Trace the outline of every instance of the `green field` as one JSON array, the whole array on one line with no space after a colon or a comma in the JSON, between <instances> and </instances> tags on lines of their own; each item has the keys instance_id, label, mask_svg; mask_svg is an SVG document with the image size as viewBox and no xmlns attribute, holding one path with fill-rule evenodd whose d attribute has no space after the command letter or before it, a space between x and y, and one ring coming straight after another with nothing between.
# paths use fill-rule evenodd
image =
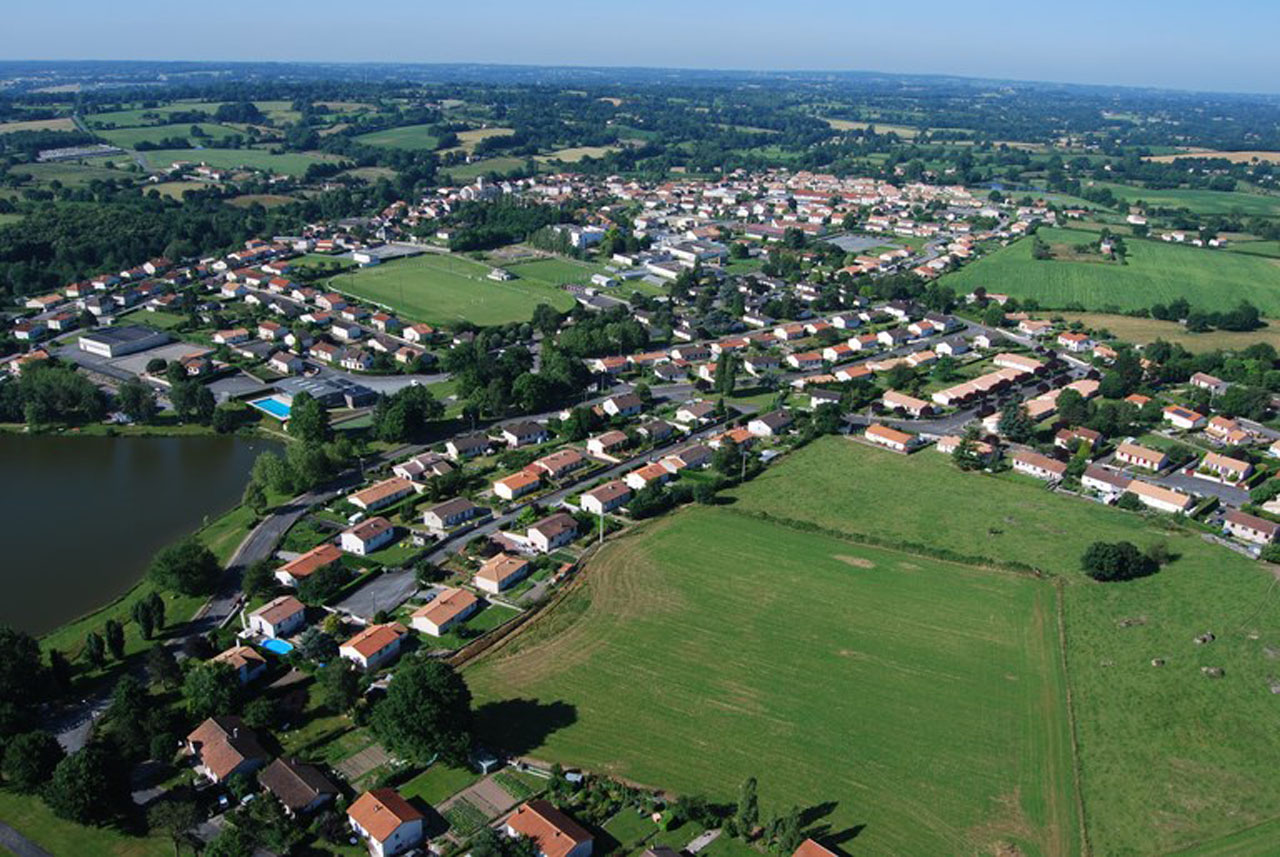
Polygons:
<instances>
[{"instance_id":1,"label":"green field","mask_svg":"<svg viewBox=\"0 0 1280 857\"><path fill-rule=\"evenodd\" d=\"M1110 189L1117 198L1133 203L1140 201L1153 207L1186 208L1198 214L1238 214L1248 216L1280 216L1280 196L1266 196L1254 193L1183 189L1157 190L1103 182L1095 182L1094 187Z\"/></svg>"},{"instance_id":2,"label":"green field","mask_svg":"<svg viewBox=\"0 0 1280 857\"><path fill-rule=\"evenodd\" d=\"M1217 310L1246 298L1268 315L1280 315L1280 264L1276 260L1129 238L1127 264L1059 259L1040 261L1032 258L1030 239L1021 239L943 278L942 282L962 295L981 285L992 291L1038 300L1042 306L1060 308L1074 302L1090 310L1143 308L1184 297L1195 307ZM1038 234L1051 245L1067 246L1097 239L1088 232L1042 228Z\"/></svg>"},{"instance_id":3,"label":"green field","mask_svg":"<svg viewBox=\"0 0 1280 857\"><path fill-rule=\"evenodd\" d=\"M127 109L87 115L83 118L87 125L95 129L111 126L125 128L165 123L166 117L174 112L197 111L206 113L211 117L224 102L206 102L186 100L147 108ZM299 112L294 110L290 101L254 101L259 109L269 120L277 122L295 122L301 117Z\"/></svg>"},{"instance_id":4,"label":"green field","mask_svg":"<svg viewBox=\"0 0 1280 857\"><path fill-rule=\"evenodd\" d=\"M438 146L439 140L430 130L432 126L423 124L393 128L362 135L355 138L357 142L372 146L428 151L433 150Z\"/></svg>"},{"instance_id":5,"label":"green field","mask_svg":"<svg viewBox=\"0 0 1280 857\"><path fill-rule=\"evenodd\" d=\"M219 169L233 169L248 167L283 174L301 176L312 163L339 160L334 156L308 152L276 154L260 149L230 149L205 148L201 149L172 149L147 151L142 154L153 169L167 170L173 162L184 161L197 164L202 162Z\"/></svg>"},{"instance_id":6,"label":"green field","mask_svg":"<svg viewBox=\"0 0 1280 857\"><path fill-rule=\"evenodd\" d=\"M503 283L487 280L489 266L462 257L425 254L338 276L329 281L333 288L341 292L391 308L408 319L443 325L468 320L479 325L491 325L528 320L538 303L549 303L561 310L568 309L574 301L569 294L543 283L518 280Z\"/></svg>"},{"instance_id":7,"label":"green field","mask_svg":"<svg viewBox=\"0 0 1280 857\"><path fill-rule=\"evenodd\" d=\"M183 138L194 144L201 139L219 140L242 133L238 130L224 125L205 123L196 125L207 135L203 138L194 137L191 133L192 125L161 125L98 131L98 135L114 145L124 148L134 148L141 143L158 143L165 138Z\"/></svg>"},{"instance_id":8,"label":"green field","mask_svg":"<svg viewBox=\"0 0 1280 857\"><path fill-rule=\"evenodd\" d=\"M1159 854L1223 837L1280 816L1280 788L1272 772L1280 754L1280 735L1273 728L1275 697L1266 685L1277 664L1268 653L1280 650L1280 610L1271 576L1260 566L1202 540L1196 531L1165 528L1160 521L1053 494L1022 479L960 473L944 455L928 450L906 458L835 438L820 441L740 489L734 511L811 521L830 529L883 540L923 544L965 555L1025 563L1062 576L1065 583L1067 656L1080 746L1085 814L1091 843L1096 854ZM1091 541L1123 539L1143 547L1160 540L1178 558L1155 576L1121 585L1091 585L1078 573L1078 556ZM1225 666L1227 677L1216 682L1201 675L1200 666ZM1219 639L1207 647L1195 646L1193 637L1212 629ZM1157 656L1168 659L1164 668L1150 666Z\"/></svg>"},{"instance_id":9,"label":"green field","mask_svg":"<svg viewBox=\"0 0 1280 857\"><path fill-rule=\"evenodd\" d=\"M132 175L122 170L101 166L102 161L93 160L85 162L57 162L21 164L10 169L11 174L17 176L26 176L39 183L46 183L57 181L66 186L74 187L83 186L94 180L113 180L120 181L129 179ZM129 155L115 155L117 163L126 164L129 160Z\"/></svg>"},{"instance_id":10,"label":"green field","mask_svg":"<svg viewBox=\"0 0 1280 857\"><path fill-rule=\"evenodd\" d=\"M499 746L682 791L730 800L744 777L759 776L764 814L834 802L823 822L836 835L866 824L853 847L859 855L990 853L1004 843L1027 855L1078 854L1078 833L1053 585L1047 581L942 562L745 519L727 510L697 508L680 512L612 544L592 564L584 586L517 640L467 673L481 704L482 734Z\"/></svg>"},{"instance_id":11,"label":"green field","mask_svg":"<svg viewBox=\"0 0 1280 857\"><path fill-rule=\"evenodd\" d=\"M588 285L592 275L605 272L605 266L561 258L551 258L502 266L522 279L537 282L556 287L572 283Z\"/></svg>"},{"instance_id":12,"label":"green field","mask_svg":"<svg viewBox=\"0 0 1280 857\"><path fill-rule=\"evenodd\" d=\"M499 156L466 164L441 168L441 172L447 174L454 182L468 182L478 177L486 175L492 172L503 174L522 168L525 164L525 160L521 158L505 156Z\"/></svg>"}]
</instances>

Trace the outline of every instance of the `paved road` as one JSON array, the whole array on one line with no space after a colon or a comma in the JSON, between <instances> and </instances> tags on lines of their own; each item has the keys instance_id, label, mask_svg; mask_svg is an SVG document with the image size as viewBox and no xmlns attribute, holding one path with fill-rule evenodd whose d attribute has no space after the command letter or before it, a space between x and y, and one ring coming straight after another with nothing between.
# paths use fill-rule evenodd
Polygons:
<instances>
[{"instance_id":1,"label":"paved road","mask_svg":"<svg viewBox=\"0 0 1280 857\"><path fill-rule=\"evenodd\" d=\"M0 847L12 852L17 857L55 857L51 853L40 847L6 824L0 822Z\"/></svg>"}]
</instances>

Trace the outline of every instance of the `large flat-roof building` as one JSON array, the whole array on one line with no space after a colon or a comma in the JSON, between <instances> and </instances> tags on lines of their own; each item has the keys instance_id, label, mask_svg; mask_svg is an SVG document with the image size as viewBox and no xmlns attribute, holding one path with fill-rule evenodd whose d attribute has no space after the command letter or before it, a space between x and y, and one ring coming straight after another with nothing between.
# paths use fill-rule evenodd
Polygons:
<instances>
[{"instance_id":1,"label":"large flat-roof building","mask_svg":"<svg viewBox=\"0 0 1280 857\"><path fill-rule=\"evenodd\" d=\"M145 327L134 325L124 325L115 327L104 328L83 334L78 338L78 347L83 351L105 358L114 358L160 346L170 341L168 334Z\"/></svg>"}]
</instances>

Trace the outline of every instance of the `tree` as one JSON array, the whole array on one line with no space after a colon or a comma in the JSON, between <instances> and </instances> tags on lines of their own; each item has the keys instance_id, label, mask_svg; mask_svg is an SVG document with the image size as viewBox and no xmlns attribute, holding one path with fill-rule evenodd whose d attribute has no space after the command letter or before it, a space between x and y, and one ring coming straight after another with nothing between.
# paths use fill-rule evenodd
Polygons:
<instances>
[{"instance_id":1,"label":"tree","mask_svg":"<svg viewBox=\"0 0 1280 857\"><path fill-rule=\"evenodd\" d=\"M1067 387L1059 394L1056 405L1059 418L1069 426L1081 426L1086 424L1090 418L1088 404L1078 391Z\"/></svg>"},{"instance_id":2,"label":"tree","mask_svg":"<svg viewBox=\"0 0 1280 857\"><path fill-rule=\"evenodd\" d=\"M242 589L247 597L252 599L270 595L276 590L276 580L271 563L267 560L259 560L250 565L244 573L242 580Z\"/></svg>"},{"instance_id":3,"label":"tree","mask_svg":"<svg viewBox=\"0 0 1280 857\"><path fill-rule=\"evenodd\" d=\"M146 668L148 677L152 683L158 684L167 689L177 687L182 681L183 676L177 660L173 653L166 645L155 645L149 649L147 653Z\"/></svg>"},{"instance_id":4,"label":"tree","mask_svg":"<svg viewBox=\"0 0 1280 857\"><path fill-rule=\"evenodd\" d=\"M31 635L0 624L0 701L40 701L44 677L44 669L41 659L39 645Z\"/></svg>"},{"instance_id":5,"label":"tree","mask_svg":"<svg viewBox=\"0 0 1280 857\"><path fill-rule=\"evenodd\" d=\"M793 806L787 814L779 819L774 836L775 847L783 854L793 854L799 847L804 840L802 812L799 808Z\"/></svg>"},{"instance_id":6,"label":"tree","mask_svg":"<svg viewBox=\"0 0 1280 857\"><path fill-rule=\"evenodd\" d=\"M59 649L50 649L48 653L50 680L59 693L64 693L70 689L72 684L72 666L66 655Z\"/></svg>"},{"instance_id":7,"label":"tree","mask_svg":"<svg viewBox=\"0 0 1280 857\"><path fill-rule=\"evenodd\" d=\"M151 805L146 812L147 827L153 831L161 831L168 835L174 848L175 857L180 857L181 846L190 842L190 831L199 824L202 819L194 802L178 798L168 797Z\"/></svg>"},{"instance_id":8,"label":"tree","mask_svg":"<svg viewBox=\"0 0 1280 857\"><path fill-rule=\"evenodd\" d=\"M209 717L234 713L238 708L242 696L240 684L233 668L225 663L210 661L196 665L186 673L182 689L188 711L197 720L203 720Z\"/></svg>"},{"instance_id":9,"label":"tree","mask_svg":"<svg viewBox=\"0 0 1280 857\"><path fill-rule=\"evenodd\" d=\"M290 408L290 416L287 429L289 434L308 444L319 444L329 439L330 429L328 416L322 405L310 394L304 391L293 398Z\"/></svg>"},{"instance_id":10,"label":"tree","mask_svg":"<svg viewBox=\"0 0 1280 857\"><path fill-rule=\"evenodd\" d=\"M1217 410L1228 416L1245 418L1256 421L1265 419L1271 408L1271 393L1264 389L1243 384L1233 384L1216 399Z\"/></svg>"},{"instance_id":11,"label":"tree","mask_svg":"<svg viewBox=\"0 0 1280 857\"><path fill-rule=\"evenodd\" d=\"M466 763L470 751L472 717L471 694L460 674L446 664L435 660L412 659L397 669L387 688L386 695L373 709L371 724L374 732L390 751L417 764L426 764L437 756L448 763L461 766Z\"/></svg>"},{"instance_id":12,"label":"tree","mask_svg":"<svg viewBox=\"0 0 1280 857\"><path fill-rule=\"evenodd\" d=\"M268 697L260 696L251 700L244 706L243 717L246 724L257 730L266 731L274 728L279 720L279 710L276 702Z\"/></svg>"},{"instance_id":13,"label":"tree","mask_svg":"<svg viewBox=\"0 0 1280 857\"><path fill-rule=\"evenodd\" d=\"M131 618L138 626L141 637L145 640L150 640L154 632L154 620L148 602L144 599L140 599L133 604L130 611Z\"/></svg>"},{"instance_id":14,"label":"tree","mask_svg":"<svg viewBox=\"0 0 1280 857\"><path fill-rule=\"evenodd\" d=\"M714 381L714 390L721 395L731 395L736 387L737 367L737 360L731 351L723 350L717 359Z\"/></svg>"},{"instance_id":15,"label":"tree","mask_svg":"<svg viewBox=\"0 0 1280 857\"><path fill-rule=\"evenodd\" d=\"M336 657L338 653L338 645L333 636L317 626L313 625L307 628L298 639L296 650L301 657L318 662L328 661Z\"/></svg>"},{"instance_id":16,"label":"tree","mask_svg":"<svg viewBox=\"0 0 1280 857\"><path fill-rule=\"evenodd\" d=\"M1002 410L998 425L999 433L1014 443L1025 443L1030 440L1034 432L1034 424L1022 403L1018 402L1011 402Z\"/></svg>"},{"instance_id":17,"label":"tree","mask_svg":"<svg viewBox=\"0 0 1280 857\"><path fill-rule=\"evenodd\" d=\"M222 570L214 554L193 535L175 544L162 549L153 560L148 572L151 579L161 588L187 595L204 595L214 591Z\"/></svg>"},{"instance_id":18,"label":"tree","mask_svg":"<svg viewBox=\"0 0 1280 857\"><path fill-rule=\"evenodd\" d=\"M125 652L125 637L123 627L116 619L108 619L104 627L104 635L107 648L115 660L122 660Z\"/></svg>"},{"instance_id":19,"label":"tree","mask_svg":"<svg viewBox=\"0 0 1280 857\"><path fill-rule=\"evenodd\" d=\"M246 831L235 825L228 825L223 828L209 843L203 852L203 857L252 857L257 848L252 836Z\"/></svg>"},{"instance_id":20,"label":"tree","mask_svg":"<svg viewBox=\"0 0 1280 857\"><path fill-rule=\"evenodd\" d=\"M316 673L316 696L319 704L336 713L344 713L350 711L361 698L361 679L351 663L345 659L335 659Z\"/></svg>"},{"instance_id":21,"label":"tree","mask_svg":"<svg viewBox=\"0 0 1280 857\"><path fill-rule=\"evenodd\" d=\"M979 441L977 426L970 426L966 430L960 441L952 452L952 460L961 471L971 471L981 469L984 463L982 457L979 453L977 445Z\"/></svg>"},{"instance_id":22,"label":"tree","mask_svg":"<svg viewBox=\"0 0 1280 857\"><path fill-rule=\"evenodd\" d=\"M990 301L983 312L983 324L992 328L998 328L1004 325L1005 321L1005 310L998 302Z\"/></svg>"},{"instance_id":23,"label":"tree","mask_svg":"<svg viewBox=\"0 0 1280 857\"><path fill-rule=\"evenodd\" d=\"M96 632L91 631L86 635L83 652L86 658L93 667L100 668L105 664L105 645L101 636Z\"/></svg>"},{"instance_id":24,"label":"tree","mask_svg":"<svg viewBox=\"0 0 1280 857\"><path fill-rule=\"evenodd\" d=\"M102 747L92 744L61 760L54 769L44 792L45 799L56 816L82 824L103 824L110 820L122 805L125 785L117 774L124 768Z\"/></svg>"},{"instance_id":25,"label":"tree","mask_svg":"<svg viewBox=\"0 0 1280 857\"><path fill-rule=\"evenodd\" d=\"M48 781L54 770L65 754L56 737L46 731L38 730L17 735L6 744L3 755L3 775L10 786L22 792L33 792L40 788Z\"/></svg>"},{"instance_id":26,"label":"tree","mask_svg":"<svg viewBox=\"0 0 1280 857\"><path fill-rule=\"evenodd\" d=\"M242 498L243 504L250 509L256 518L261 518L267 508L268 502L265 490L260 482L251 480L246 486Z\"/></svg>"},{"instance_id":27,"label":"tree","mask_svg":"<svg viewBox=\"0 0 1280 857\"><path fill-rule=\"evenodd\" d=\"M749 838L752 832L757 826L759 822L758 785L755 777L750 777L741 784L735 818L735 822L740 834L745 838Z\"/></svg>"},{"instance_id":28,"label":"tree","mask_svg":"<svg viewBox=\"0 0 1280 857\"><path fill-rule=\"evenodd\" d=\"M117 391L117 397L121 411L132 421L142 423L150 423L158 411L158 407L155 395L150 387L134 377L122 384Z\"/></svg>"},{"instance_id":29,"label":"tree","mask_svg":"<svg viewBox=\"0 0 1280 857\"><path fill-rule=\"evenodd\" d=\"M1098 541L1091 544L1086 550L1081 559L1081 568L1093 579L1101 581L1114 581L1127 580L1151 574L1158 569L1157 563L1150 557L1144 554L1134 545L1127 541L1112 543Z\"/></svg>"}]
</instances>

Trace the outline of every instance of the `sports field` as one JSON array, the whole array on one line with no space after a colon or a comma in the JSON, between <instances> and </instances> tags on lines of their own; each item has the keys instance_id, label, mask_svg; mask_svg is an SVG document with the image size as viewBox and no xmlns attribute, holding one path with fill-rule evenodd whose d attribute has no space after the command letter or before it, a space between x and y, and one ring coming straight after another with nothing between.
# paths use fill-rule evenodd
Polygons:
<instances>
[{"instance_id":1,"label":"sports field","mask_svg":"<svg viewBox=\"0 0 1280 857\"><path fill-rule=\"evenodd\" d=\"M1184 297L1195 307L1209 309L1228 307L1242 299L1252 301L1265 315L1280 316L1280 260L1169 244L1151 240L1127 239L1128 263L1122 266L1116 263L1059 259L1039 261L1032 258L1031 239L1022 239L952 273L941 280L962 295L980 286L1020 298L1036 298L1043 306L1060 308L1074 302L1088 310L1143 308ZM1096 235L1073 230L1041 229L1038 235L1051 245L1067 247L1096 240Z\"/></svg>"},{"instance_id":2,"label":"sports field","mask_svg":"<svg viewBox=\"0 0 1280 857\"><path fill-rule=\"evenodd\" d=\"M1071 855L1080 851L1053 584L1025 576L975 569L742 519L728 510L696 508L662 519L608 546L591 565L583 587L514 642L468 672L488 739L503 747L724 801L748 775L760 778L763 814L829 804L817 820L852 854L996 854Z\"/></svg>"},{"instance_id":3,"label":"sports field","mask_svg":"<svg viewBox=\"0 0 1280 857\"><path fill-rule=\"evenodd\" d=\"M889 541L915 543L966 555L1029 564L1062 577L1064 585L1068 671L1079 743L1086 824L1094 854L1156 855L1213 841L1280 817L1280 785L1273 773L1280 758L1280 734L1273 727L1276 701L1268 679L1280 671L1280 590L1265 568L1202 540L1197 531L1055 494L1019 478L960 473L944 455L927 449L908 458L872 449L843 438L827 438L778 464L739 491L733 511L811 521L826 528ZM1078 557L1091 541L1122 539L1143 547L1162 541L1176 559L1155 576L1119 585L1092 584L1078 572ZM1210 629L1218 636L1212 644L1198 647L1192 639ZM1200 667L1223 666L1224 679L1205 678ZM1152 658L1166 658L1164 667L1152 667Z\"/></svg>"},{"instance_id":4,"label":"sports field","mask_svg":"<svg viewBox=\"0 0 1280 857\"><path fill-rule=\"evenodd\" d=\"M1064 312L1056 314L1069 321L1080 321L1091 329L1106 329L1123 341L1134 344L1146 344L1159 339L1179 344L1193 352L1203 352L1217 349L1238 350L1260 342L1267 343L1280 350L1280 323L1274 321L1260 330L1246 332L1216 331L1200 334L1188 332L1184 326L1175 322L1113 314Z\"/></svg>"},{"instance_id":5,"label":"sports field","mask_svg":"<svg viewBox=\"0 0 1280 857\"><path fill-rule=\"evenodd\" d=\"M515 274L520 278L555 286L573 283L587 285L594 274L605 272L604 266L562 258L548 259L504 265L503 267Z\"/></svg>"},{"instance_id":6,"label":"sports field","mask_svg":"<svg viewBox=\"0 0 1280 857\"><path fill-rule=\"evenodd\" d=\"M573 299L568 293L543 283L521 280L497 282L486 279L491 267L462 257L425 254L334 277L329 283L338 291L388 307L410 320L418 320L437 325L449 325L465 319L481 326L529 320L538 303L548 303L563 311L573 306Z\"/></svg>"},{"instance_id":7,"label":"sports field","mask_svg":"<svg viewBox=\"0 0 1280 857\"><path fill-rule=\"evenodd\" d=\"M205 163L215 168L233 170L243 166L287 175L302 175L312 163L339 160L335 156L313 153L293 153L276 154L260 149L227 149L205 148L201 149L176 149L154 150L141 153L153 169L168 169L173 162L183 161L194 163Z\"/></svg>"},{"instance_id":8,"label":"sports field","mask_svg":"<svg viewBox=\"0 0 1280 857\"><path fill-rule=\"evenodd\" d=\"M430 130L432 126L421 124L387 129L358 136L356 141L366 145L381 147L429 151L437 147L439 140Z\"/></svg>"}]
</instances>

